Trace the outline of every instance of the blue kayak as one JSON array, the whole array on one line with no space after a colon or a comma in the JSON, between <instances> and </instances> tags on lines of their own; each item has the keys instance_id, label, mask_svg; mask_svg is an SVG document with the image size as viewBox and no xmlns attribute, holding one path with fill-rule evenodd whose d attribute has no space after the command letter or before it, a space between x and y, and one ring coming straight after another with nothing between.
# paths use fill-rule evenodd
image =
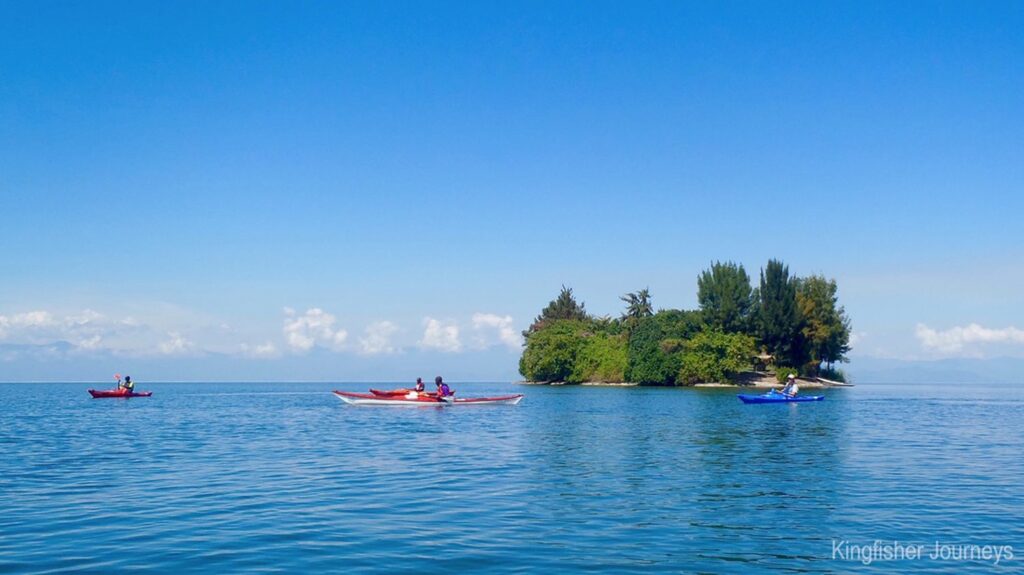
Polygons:
<instances>
[{"instance_id":1,"label":"blue kayak","mask_svg":"<svg viewBox=\"0 0 1024 575\"><path fill-rule=\"evenodd\" d=\"M788 403L811 402L824 400L824 396L801 396L791 397L780 393L773 390L763 395L751 395L739 394L738 397L743 403L748 404L775 403Z\"/></svg>"}]
</instances>

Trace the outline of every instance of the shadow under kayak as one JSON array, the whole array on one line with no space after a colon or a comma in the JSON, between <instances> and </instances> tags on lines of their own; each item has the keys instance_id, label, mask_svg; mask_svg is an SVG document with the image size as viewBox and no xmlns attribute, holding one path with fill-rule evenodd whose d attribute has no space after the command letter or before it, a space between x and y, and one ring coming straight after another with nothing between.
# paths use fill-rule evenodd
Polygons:
<instances>
[{"instance_id":1,"label":"shadow under kayak","mask_svg":"<svg viewBox=\"0 0 1024 575\"><path fill-rule=\"evenodd\" d=\"M380 396L369 393L344 392L335 390L333 394L346 403L353 405L402 405L425 406L473 405L502 404L514 405L519 403L524 396L520 394L506 396L473 398L455 398L440 400L435 397L421 395L415 398L388 396Z\"/></svg>"},{"instance_id":2,"label":"shadow under kayak","mask_svg":"<svg viewBox=\"0 0 1024 575\"><path fill-rule=\"evenodd\" d=\"M824 400L824 396L804 396L790 397L776 393L770 393L762 395L752 395L740 394L737 396L744 404L779 403L790 403L811 402Z\"/></svg>"}]
</instances>

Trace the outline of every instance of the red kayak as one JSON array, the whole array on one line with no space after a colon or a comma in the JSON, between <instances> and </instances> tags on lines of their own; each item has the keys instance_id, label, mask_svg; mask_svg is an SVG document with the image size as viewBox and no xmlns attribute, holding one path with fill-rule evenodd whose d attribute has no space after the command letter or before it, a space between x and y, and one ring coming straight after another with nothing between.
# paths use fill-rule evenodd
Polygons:
<instances>
[{"instance_id":1,"label":"red kayak","mask_svg":"<svg viewBox=\"0 0 1024 575\"><path fill-rule=\"evenodd\" d=\"M369 389L370 393L376 396L385 397L403 397L415 391L411 389L378 390L376 389ZM417 392L419 396L424 396L436 397L436 392L425 392Z\"/></svg>"},{"instance_id":2,"label":"red kayak","mask_svg":"<svg viewBox=\"0 0 1024 575\"><path fill-rule=\"evenodd\" d=\"M377 395L373 393L361 393L334 391L333 393L340 399L346 403L354 405L436 405L440 406L455 405L509 404L514 405L520 402L524 395L520 394L506 396L475 398L458 398L450 397L443 399L439 399L435 396L420 394L415 397L401 396L391 396Z\"/></svg>"},{"instance_id":3,"label":"red kayak","mask_svg":"<svg viewBox=\"0 0 1024 575\"><path fill-rule=\"evenodd\" d=\"M414 390L408 389L378 390L370 388L370 393L376 396L381 396L385 397L392 396L403 396L408 394Z\"/></svg>"},{"instance_id":4,"label":"red kayak","mask_svg":"<svg viewBox=\"0 0 1024 575\"><path fill-rule=\"evenodd\" d=\"M100 390L88 389L88 391L93 398L118 398L141 397L150 397L153 393L149 391L143 392L132 392L126 389L110 390Z\"/></svg>"}]
</instances>

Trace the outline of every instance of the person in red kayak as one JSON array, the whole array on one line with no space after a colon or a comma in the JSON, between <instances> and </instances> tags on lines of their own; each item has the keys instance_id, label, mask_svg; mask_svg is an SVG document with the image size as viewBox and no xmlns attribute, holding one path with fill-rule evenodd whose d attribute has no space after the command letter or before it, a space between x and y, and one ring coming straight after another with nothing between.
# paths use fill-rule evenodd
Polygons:
<instances>
[{"instance_id":1,"label":"person in red kayak","mask_svg":"<svg viewBox=\"0 0 1024 575\"><path fill-rule=\"evenodd\" d=\"M447 397L450 397L454 395L454 391L451 390L448 385L444 383L441 376L437 376L435 379L435 383L437 387L437 395L438 399L443 400Z\"/></svg>"},{"instance_id":2,"label":"person in red kayak","mask_svg":"<svg viewBox=\"0 0 1024 575\"><path fill-rule=\"evenodd\" d=\"M132 381L130 376L125 376L124 383L119 386L121 388L125 390L129 393L133 393L134 389L134 383Z\"/></svg>"},{"instance_id":3,"label":"person in red kayak","mask_svg":"<svg viewBox=\"0 0 1024 575\"><path fill-rule=\"evenodd\" d=\"M416 384L414 389L417 393L421 393L425 391L425 386L421 378L417 377Z\"/></svg>"}]
</instances>

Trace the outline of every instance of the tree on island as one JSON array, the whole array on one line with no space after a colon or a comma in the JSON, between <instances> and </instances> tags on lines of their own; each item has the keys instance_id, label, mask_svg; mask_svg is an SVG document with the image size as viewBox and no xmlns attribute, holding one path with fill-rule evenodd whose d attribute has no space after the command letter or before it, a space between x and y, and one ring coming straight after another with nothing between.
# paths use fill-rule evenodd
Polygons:
<instances>
[{"instance_id":1,"label":"tree on island","mask_svg":"<svg viewBox=\"0 0 1024 575\"><path fill-rule=\"evenodd\" d=\"M749 277L742 266L731 262L715 262L710 269L702 272L698 279L698 301L705 320L710 327L718 329L726 333L745 333L750 331L753 303L752 290Z\"/></svg>"},{"instance_id":2,"label":"tree on island","mask_svg":"<svg viewBox=\"0 0 1024 575\"><path fill-rule=\"evenodd\" d=\"M797 348L800 325L796 299L796 283L794 278L790 278L788 267L778 260L773 259L761 270L760 281L757 326L761 345L773 356L777 365L799 365L801 352Z\"/></svg>"},{"instance_id":3,"label":"tree on island","mask_svg":"<svg viewBox=\"0 0 1024 575\"><path fill-rule=\"evenodd\" d=\"M629 334L640 320L649 317L653 315L653 310L650 293L648 287L636 292L631 292L624 295L620 296L620 300L626 303L627 307L619 318L619 322L622 328Z\"/></svg>"},{"instance_id":4,"label":"tree on island","mask_svg":"<svg viewBox=\"0 0 1024 575\"><path fill-rule=\"evenodd\" d=\"M548 322L555 320L586 320L590 319L585 309L585 303L575 301L572 289L562 285L560 294L546 306L527 331L523 332L524 338L537 331L538 331Z\"/></svg>"},{"instance_id":5,"label":"tree on island","mask_svg":"<svg viewBox=\"0 0 1024 575\"><path fill-rule=\"evenodd\" d=\"M595 331L591 328L589 333L583 333L583 345L578 349L573 369L566 381L573 383L594 382L616 383L627 381L625 374L628 354L626 340L624 335L603 331ZM589 328L609 324L592 323Z\"/></svg>"},{"instance_id":6,"label":"tree on island","mask_svg":"<svg viewBox=\"0 0 1024 575\"><path fill-rule=\"evenodd\" d=\"M644 384L661 384L672 385L675 380L678 365L671 351L662 346L665 335L660 321L654 317L648 317L639 321L630 334L628 344L627 363L625 374L627 381Z\"/></svg>"},{"instance_id":7,"label":"tree on island","mask_svg":"<svg viewBox=\"0 0 1024 575\"><path fill-rule=\"evenodd\" d=\"M619 297L620 299L628 305L621 318L624 321L630 319L636 320L653 315L653 311L650 293L648 287L636 292L631 292Z\"/></svg>"},{"instance_id":8,"label":"tree on island","mask_svg":"<svg viewBox=\"0 0 1024 575\"><path fill-rule=\"evenodd\" d=\"M654 316L660 324L666 338L687 340L706 329L702 312L698 310L663 309L658 311Z\"/></svg>"},{"instance_id":9,"label":"tree on island","mask_svg":"<svg viewBox=\"0 0 1024 575\"><path fill-rule=\"evenodd\" d=\"M690 385L703 382L716 382L723 383L728 381L739 372L750 369L751 359L755 352L754 338L745 334L727 334L713 330L699 333L683 344L679 371L677 381Z\"/></svg>"},{"instance_id":10,"label":"tree on island","mask_svg":"<svg viewBox=\"0 0 1024 575\"><path fill-rule=\"evenodd\" d=\"M850 324L843 307L838 305L837 288L836 282L819 275L813 275L797 281L796 304L801 320L801 335L806 347L806 354L809 358L808 367L816 373L822 362L826 364L830 372L835 362L847 361L845 355L849 350Z\"/></svg>"},{"instance_id":11,"label":"tree on island","mask_svg":"<svg viewBox=\"0 0 1024 575\"><path fill-rule=\"evenodd\" d=\"M546 324L529 334L525 350L520 360L520 372L530 380L551 382L556 381L567 381L572 373L583 341L580 335L582 322L578 320L551 320Z\"/></svg>"}]
</instances>

